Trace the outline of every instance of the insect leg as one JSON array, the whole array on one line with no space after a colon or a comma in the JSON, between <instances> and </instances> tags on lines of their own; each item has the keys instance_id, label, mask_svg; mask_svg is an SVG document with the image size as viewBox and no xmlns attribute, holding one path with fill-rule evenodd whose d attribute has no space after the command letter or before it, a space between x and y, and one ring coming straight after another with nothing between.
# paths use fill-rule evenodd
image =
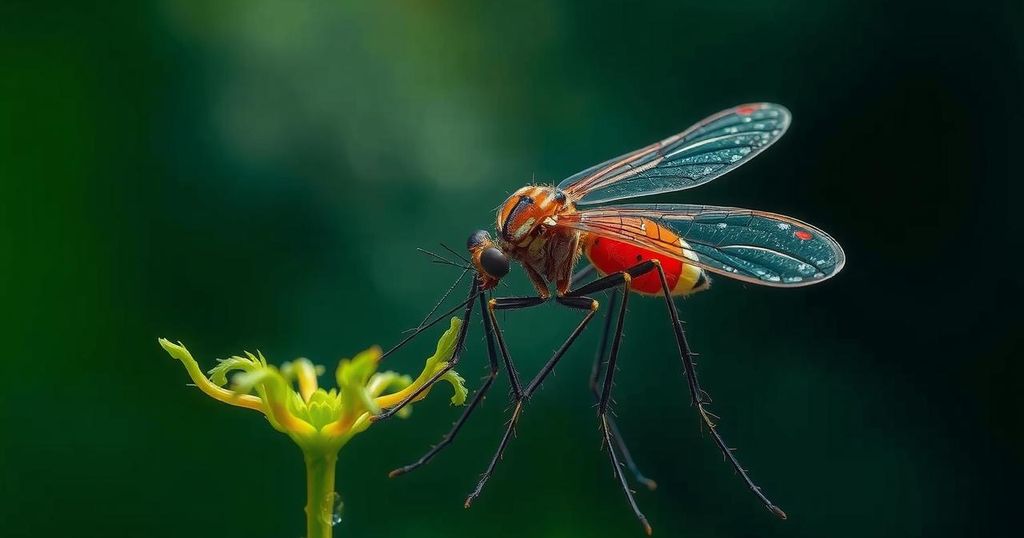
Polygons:
<instances>
[{"instance_id":1,"label":"insect leg","mask_svg":"<svg viewBox=\"0 0 1024 538\"><path fill-rule=\"evenodd\" d=\"M468 496L465 502L465 507L470 507L473 501L478 498L500 459L513 433L521 414L525 401L531 397L554 368L565 353L587 326L596 313L598 302L588 297L559 297L557 302L571 308L588 311L587 313L562 345L552 356L515 400L512 416L502 437L495 453L473 492ZM524 307L514 303L502 302L502 299L493 299L489 305L492 311L500 309L519 308ZM496 335L501 332L496 330Z\"/></svg>"},{"instance_id":2,"label":"insect leg","mask_svg":"<svg viewBox=\"0 0 1024 538\"><path fill-rule=\"evenodd\" d=\"M660 278L663 295L669 312L680 355L688 381L692 404L696 406L702 420L709 430L715 443L728 461L750 489L762 502L768 509L781 519L786 519L786 513L775 505L762 493L761 488L754 483L719 433L711 417L713 416L705 407L709 402L704 391L700 387L695 369L692 352L687 342L683 328L664 272L660 264L654 259L656 269Z\"/></svg>"},{"instance_id":3,"label":"insect leg","mask_svg":"<svg viewBox=\"0 0 1024 538\"><path fill-rule=\"evenodd\" d=\"M387 419L393 416L400 410L430 387L439 379L458 364L462 354L473 308L473 301L480 292L480 278L475 275L470 289L469 296L466 301L461 325L457 336L455 349L451 358L444 367L437 372L422 386L393 407L384 410L379 414L371 417L372 422ZM403 340L396 348L400 346L423 330L421 329ZM430 323L422 328L430 327L434 322Z\"/></svg>"},{"instance_id":4,"label":"insect leg","mask_svg":"<svg viewBox=\"0 0 1024 538\"><path fill-rule=\"evenodd\" d=\"M612 332L613 313L616 307L618 298L618 290L614 289L610 294L608 304L608 312L605 317L605 321L599 346L594 362L589 382L589 386L596 403L600 403L600 395L599 384L606 355L609 337ZM656 489L657 485L655 481L645 476L635 462L621 434L613 417L609 414L607 418L613 438L627 468L633 473L635 480L651 490Z\"/></svg>"},{"instance_id":5,"label":"insect leg","mask_svg":"<svg viewBox=\"0 0 1024 538\"><path fill-rule=\"evenodd\" d=\"M602 388L598 397L598 415L604 439L613 468L613 475L620 483L630 507L648 535L652 533L651 527L643 513L639 509L622 469L615 447L614 439L618 438L617 434L613 434L611 422L608 411L615 372L629 296L630 284L633 277L630 273L636 271L640 273L651 270L647 262L624 271L606 276L576 290L568 292L566 296L575 296L584 292L588 293L621 286L622 290L622 300L615 325L609 357ZM592 386L596 391L596 377L592 376Z\"/></svg>"},{"instance_id":6,"label":"insect leg","mask_svg":"<svg viewBox=\"0 0 1024 538\"><path fill-rule=\"evenodd\" d=\"M503 361L510 379L510 388L513 401L521 399L523 391L520 378L510 357L496 313L499 310L512 310L529 308L545 303L548 297L538 296L531 296L527 297L508 297L492 299L488 304L488 313Z\"/></svg>"},{"instance_id":7,"label":"insect leg","mask_svg":"<svg viewBox=\"0 0 1024 538\"><path fill-rule=\"evenodd\" d=\"M608 344L608 339L611 333L611 325L618 296L618 290L613 288L609 295L608 312L605 318L605 322L598 350L592 370L589 385L597 403L600 397L598 385L602 371ZM656 489L657 485L655 481L648 478L640 471L625 442L613 417L608 414L608 420L612 435L627 467L634 476L635 480L651 490ZM572 275L571 282L579 282L593 274L596 270L593 264L589 264Z\"/></svg>"},{"instance_id":8,"label":"insect leg","mask_svg":"<svg viewBox=\"0 0 1024 538\"><path fill-rule=\"evenodd\" d=\"M453 442L453 440L474 410L484 398L498 374L499 368L495 348L493 329L490 316L487 310L485 297L482 293L479 297L480 312L486 338L490 371L477 393L450 430L438 444L434 446L415 462L389 472L391 478L410 472L427 463L439 452Z\"/></svg>"}]
</instances>

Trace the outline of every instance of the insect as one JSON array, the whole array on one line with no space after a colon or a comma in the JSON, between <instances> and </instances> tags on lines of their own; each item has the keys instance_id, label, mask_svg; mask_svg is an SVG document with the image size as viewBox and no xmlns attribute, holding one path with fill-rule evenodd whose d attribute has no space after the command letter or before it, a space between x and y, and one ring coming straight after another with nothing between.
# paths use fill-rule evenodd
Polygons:
<instances>
[{"instance_id":1,"label":"insect","mask_svg":"<svg viewBox=\"0 0 1024 538\"><path fill-rule=\"evenodd\" d=\"M603 291L611 292L605 330L590 381L604 443L629 505L648 535L652 529L637 505L623 470L624 462L637 481L653 489L654 483L639 472L608 410L629 298L633 294L663 297L689 389L690 401L717 446L744 482L768 509L784 520L786 515L756 486L719 433L708 407L709 400L698 380L691 351L673 299L709 288L711 273L754 284L776 287L797 287L819 283L839 273L846 260L840 245L822 230L790 217L756 210L684 204L622 204L629 198L689 189L711 181L748 162L782 136L790 123L790 112L779 104L755 103L738 106L710 116L681 133L579 172L555 186L526 186L513 193L498 210L495 235L482 230L473 232L467 241L468 265L474 276L468 299L448 313L464 308L464 322L449 369L458 362L475 302L479 302L490 362L490 374L444 440L416 462L391 472L393 477L423 465L452 441L500 372L498 352L511 380L512 416L492 460L464 504L468 507L479 496L506 448L527 401L595 316L600 304L590 296ZM495 315L497 311L531 308L553 299L560 305L583 312L584 317L531 381L524 385L518 378ZM484 298L509 273L512 260L523 268L536 290L535 295ZM588 271L572 274L581 257L599 274L597 279L578 285ZM405 401L376 417L385 418L400 410ZM397 348L431 324L423 324Z\"/></svg>"}]
</instances>

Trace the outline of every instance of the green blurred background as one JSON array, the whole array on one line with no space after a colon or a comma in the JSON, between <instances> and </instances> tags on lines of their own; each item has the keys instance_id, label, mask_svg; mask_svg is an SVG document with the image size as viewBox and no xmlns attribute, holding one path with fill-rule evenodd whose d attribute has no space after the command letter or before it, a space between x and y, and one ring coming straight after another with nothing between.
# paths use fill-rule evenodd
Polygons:
<instances>
[{"instance_id":1,"label":"green blurred background","mask_svg":"<svg viewBox=\"0 0 1024 538\"><path fill-rule=\"evenodd\" d=\"M692 412L661 304L651 299L632 302L614 408L637 460L661 488L636 495L659 536L1009 536L1022 476L1020 278L1013 273L1019 252L1024 9L1020 2L767 1L622 3L562 2L183 2L68 4L6 1L0 4L0 310L0 533L4 536L301 536L304 468L297 449L256 414L226 407L187 387L185 372L156 345L157 336L183 340L207 368L215 358L258 348L277 363L303 354L328 365L373 343L394 344L456 276L414 251L443 241L460 248L470 230L493 227L494 210L507 194L531 180L554 183L586 166L666 136L721 108L758 99L784 103L795 115L788 136L752 164L702 189L660 198L759 208L789 214L824 227L845 246L849 261L843 273L821 286L781 292L717 279L712 291L680 302L723 433L770 496L791 515L783 523L764 510L724 463ZM586 386L597 330L583 338L532 402L497 474L471 511L461 505L498 441L506 412L504 378L455 445L419 472L390 481L384 475L435 443L458 413L440 396L418 406L409 421L379 424L342 451L337 484L347 506L338 536L445 537L593 537L642 535L609 471ZM505 316L511 350L525 374L537 370L579 316L549 307ZM461 371L475 387L486 368L477 317ZM389 361L389 368L417 372L439 330ZM512 271L511 290L530 290L519 270Z\"/></svg>"}]
</instances>

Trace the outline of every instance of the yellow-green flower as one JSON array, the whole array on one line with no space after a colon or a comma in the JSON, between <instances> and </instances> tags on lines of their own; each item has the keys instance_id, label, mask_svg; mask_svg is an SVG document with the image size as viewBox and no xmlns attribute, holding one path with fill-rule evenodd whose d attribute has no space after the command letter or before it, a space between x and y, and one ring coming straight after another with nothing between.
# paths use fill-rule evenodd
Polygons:
<instances>
[{"instance_id":1,"label":"yellow-green flower","mask_svg":"<svg viewBox=\"0 0 1024 538\"><path fill-rule=\"evenodd\" d=\"M364 431L373 423L371 417L384 409L395 405L421 388L432 376L445 367L454 353L461 320L453 317L450 327L440 338L434 355L427 359L423 370L415 380L391 371L377 372L382 350L374 346L349 359L341 359L336 371L337 389L325 390L318 386L317 376L325 370L304 358L282 364L279 368L269 364L261 353L235 356L220 361L206 376L184 345L160 338L159 343L171 356L182 362L195 385L208 395L225 403L262 412L273 427L291 437L303 451L307 466L308 491L307 518L307 538L330 537L336 494L334 490L334 470L338 452L353 436ZM451 402L462 406L468 394L462 378L453 369L439 379L451 384L454 390ZM417 401L427 396L432 387L428 387L412 401ZM407 416L412 406L406 406L398 416ZM233 373L228 389L228 375Z\"/></svg>"}]
</instances>

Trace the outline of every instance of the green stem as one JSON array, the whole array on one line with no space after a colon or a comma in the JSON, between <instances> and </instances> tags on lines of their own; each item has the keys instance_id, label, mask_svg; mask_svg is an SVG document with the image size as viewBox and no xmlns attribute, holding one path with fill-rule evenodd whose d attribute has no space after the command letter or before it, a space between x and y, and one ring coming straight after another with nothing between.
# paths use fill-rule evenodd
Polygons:
<instances>
[{"instance_id":1,"label":"green stem","mask_svg":"<svg viewBox=\"0 0 1024 538\"><path fill-rule=\"evenodd\" d=\"M337 458L336 454L307 454L305 458L307 477L307 503L305 510L307 517L307 531L306 538L331 538L333 526L332 520L335 501L335 470Z\"/></svg>"}]
</instances>

